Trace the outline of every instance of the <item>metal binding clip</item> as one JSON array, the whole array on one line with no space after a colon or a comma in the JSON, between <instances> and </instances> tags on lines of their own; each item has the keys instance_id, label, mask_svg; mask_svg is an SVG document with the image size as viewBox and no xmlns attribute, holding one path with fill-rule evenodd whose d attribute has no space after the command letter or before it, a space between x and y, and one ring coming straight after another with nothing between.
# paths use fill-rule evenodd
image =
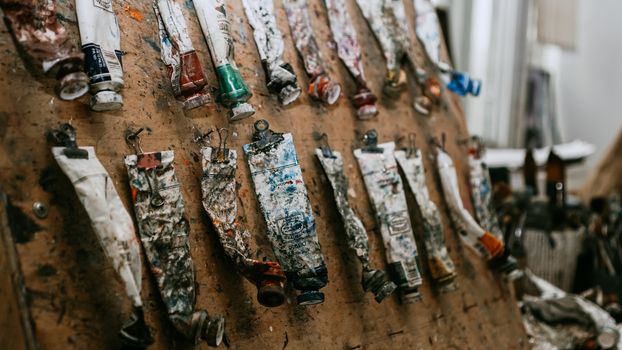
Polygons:
<instances>
[{"instance_id":1,"label":"metal binding clip","mask_svg":"<svg viewBox=\"0 0 622 350\"><path fill-rule=\"evenodd\" d=\"M336 157L333 152L333 151L328 142L328 136L326 133L322 133L319 138L320 144L320 148L324 157L327 158L336 158Z\"/></svg>"},{"instance_id":2,"label":"metal binding clip","mask_svg":"<svg viewBox=\"0 0 622 350\"><path fill-rule=\"evenodd\" d=\"M127 144L136 151L137 159L137 168L144 171L151 196L150 203L153 207L161 207L165 202L163 197L159 192L159 187L156 174L155 173L155 169L161 165L162 156L160 152L144 153L140 141L140 135L145 129L141 127L136 132L128 128L125 132L125 139ZM151 183L153 179L153 184Z\"/></svg>"},{"instance_id":3,"label":"metal binding clip","mask_svg":"<svg viewBox=\"0 0 622 350\"><path fill-rule=\"evenodd\" d=\"M260 119L254 123L254 127L255 131L253 135L253 139L255 145L258 149L262 150L266 148L279 142L283 141L283 133L276 133L270 130L268 121L264 119Z\"/></svg>"},{"instance_id":4,"label":"metal binding clip","mask_svg":"<svg viewBox=\"0 0 622 350\"><path fill-rule=\"evenodd\" d=\"M71 124L67 123L59 124L59 127L48 132L48 139L55 144L64 146L66 148L62 151L68 158L77 159L89 159L88 151L81 149L77 146L76 137L76 130Z\"/></svg>"},{"instance_id":5,"label":"metal binding clip","mask_svg":"<svg viewBox=\"0 0 622 350\"><path fill-rule=\"evenodd\" d=\"M381 153L385 152L383 148L377 146L378 138L377 130L373 129L368 131L363 135L363 141L366 145L360 149L366 153Z\"/></svg>"}]
</instances>

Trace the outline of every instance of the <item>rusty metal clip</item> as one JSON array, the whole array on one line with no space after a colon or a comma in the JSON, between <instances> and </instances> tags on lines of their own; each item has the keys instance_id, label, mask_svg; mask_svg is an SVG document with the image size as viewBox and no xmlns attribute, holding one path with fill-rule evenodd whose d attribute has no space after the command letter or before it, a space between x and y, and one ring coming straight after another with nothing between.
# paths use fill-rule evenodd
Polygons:
<instances>
[{"instance_id":1,"label":"rusty metal clip","mask_svg":"<svg viewBox=\"0 0 622 350\"><path fill-rule=\"evenodd\" d=\"M162 196L159 192L159 186L155 172L155 169L161 166L162 158L162 154L159 152L144 153L141 144L139 135L146 129L142 127L135 131L130 128L126 129L125 136L126 143L136 152L137 158L137 169L145 171L147 181L151 195L150 204L154 207L161 207L165 202Z\"/></svg>"}]
</instances>

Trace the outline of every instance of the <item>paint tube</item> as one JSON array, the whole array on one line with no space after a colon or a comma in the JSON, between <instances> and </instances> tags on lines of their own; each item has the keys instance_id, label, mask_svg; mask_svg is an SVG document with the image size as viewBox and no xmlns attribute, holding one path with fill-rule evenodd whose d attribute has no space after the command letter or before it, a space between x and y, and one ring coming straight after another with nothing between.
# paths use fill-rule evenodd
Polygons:
<instances>
[{"instance_id":1,"label":"paint tube","mask_svg":"<svg viewBox=\"0 0 622 350\"><path fill-rule=\"evenodd\" d=\"M301 293L297 297L298 305L310 305L324 302L324 294L318 291L328 283L328 274L316 232L315 220L298 161L291 133L272 133L266 120L259 120L255 124L254 142L243 146L251 172L257 197L267 225L268 235L273 247L275 255L285 271L287 277Z\"/></svg>"},{"instance_id":2,"label":"paint tube","mask_svg":"<svg viewBox=\"0 0 622 350\"><path fill-rule=\"evenodd\" d=\"M425 170L421 150L412 148L404 150L398 150L394 152L394 156L403 172L422 214L423 222L424 245L426 249L428 263L432 277L437 284L441 287L448 286L447 290L450 290L456 275L455 265L448 254L443 233L443 227L440 214L435 204L430 198L426 183Z\"/></svg>"},{"instance_id":3,"label":"paint tube","mask_svg":"<svg viewBox=\"0 0 622 350\"><path fill-rule=\"evenodd\" d=\"M412 303L421 299L419 288L422 284L422 279L418 265L418 253L412 228L402 183L397 169L397 165L393 153L396 145L392 142L384 143L376 146L374 141L367 146L355 150L354 154L358 161L370 201L374 210L383 240L388 261L393 280L400 290L402 302Z\"/></svg>"},{"instance_id":4,"label":"paint tube","mask_svg":"<svg viewBox=\"0 0 622 350\"><path fill-rule=\"evenodd\" d=\"M474 206L475 216L481 227L486 230L494 234L499 240L503 241L503 235L492 201L492 185L487 167L482 158L484 149L480 139L476 136L471 138L471 144L469 148L468 160L470 172L470 188Z\"/></svg>"},{"instance_id":5,"label":"paint tube","mask_svg":"<svg viewBox=\"0 0 622 350\"><path fill-rule=\"evenodd\" d=\"M174 152L170 151L144 153L136 143L138 132L125 136L129 143L134 144L137 154L127 155L124 159L128 174L136 218L143 247L167 310L169 318L177 330L197 345L203 339L211 346L218 346L222 340L224 331L224 318L220 316L210 318L206 310L195 311L195 301L196 297L194 265L190 254L189 237L189 224L184 215L184 205L180 187L173 164Z\"/></svg>"},{"instance_id":6,"label":"paint tube","mask_svg":"<svg viewBox=\"0 0 622 350\"><path fill-rule=\"evenodd\" d=\"M516 261L508 252L504 247L503 241L499 240L495 235L488 231L485 231L475 220L463 205L459 190L456 170L450 156L438 147L437 164L445 199L449 209L451 219L463 242L481 256L488 260L490 267L496 270L500 270L511 278L518 277L517 265Z\"/></svg>"},{"instance_id":7,"label":"paint tube","mask_svg":"<svg viewBox=\"0 0 622 350\"><path fill-rule=\"evenodd\" d=\"M57 80L55 91L62 100L74 100L88 92L88 77L82 72L84 57L75 46L69 38L65 29L56 19L56 0L35 1L31 0L0 0L0 7L4 15L5 22L22 57L27 66L34 66L32 71L40 72Z\"/></svg>"},{"instance_id":8,"label":"paint tube","mask_svg":"<svg viewBox=\"0 0 622 350\"><path fill-rule=\"evenodd\" d=\"M347 198L348 186L348 181L344 173L342 155L338 152L327 147L317 148L315 152L331 185L337 206L339 212L343 221L345 233L347 237L349 247L355 252L362 265L362 283L364 291L369 291L373 293L377 302L379 303L394 292L397 286L389 280L387 274L382 270L378 269L374 269L370 266L368 237L365 227L350 205Z\"/></svg>"},{"instance_id":9,"label":"paint tube","mask_svg":"<svg viewBox=\"0 0 622 350\"><path fill-rule=\"evenodd\" d=\"M124 85L122 62L122 52L120 48L120 33L117 19L113 11L112 0L76 0L76 10L83 52L85 56L85 70L89 78L90 90L93 95L90 101L90 108L95 111L106 111L120 109L124 103L120 92Z\"/></svg>"},{"instance_id":10,"label":"paint tube","mask_svg":"<svg viewBox=\"0 0 622 350\"><path fill-rule=\"evenodd\" d=\"M481 80L471 79L468 74L454 70L450 64L441 59L441 46L442 34L440 30L440 23L434 6L430 0L413 0L413 4L416 11L415 29L417 38L423 45L428 57L433 64L441 72L449 90L461 96L468 94L478 96L481 90Z\"/></svg>"},{"instance_id":11,"label":"paint tube","mask_svg":"<svg viewBox=\"0 0 622 350\"><path fill-rule=\"evenodd\" d=\"M357 110L357 115L359 119L368 119L373 117L379 113L375 103L377 98L368 87L365 79L363 67L361 50L352 21L347 11L345 0L323 0L328 11L328 18L334 41L336 43L338 55L343 63L354 78L356 83L356 92L353 98L353 102Z\"/></svg>"},{"instance_id":12,"label":"paint tube","mask_svg":"<svg viewBox=\"0 0 622 350\"><path fill-rule=\"evenodd\" d=\"M240 227L237 217L237 194L235 176L237 165L237 155L236 151L221 147L216 148L210 147L201 148L203 175L201 181L203 205L218 233L221 244L226 254L235 264L238 271L250 281L255 284L258 290L257 299L263 306L274 307L281 305L285 300L284 287L286 278L280 265L275 262L254 260L250 258L251 253L247 242L250 235L248 231Z\"/></svg>"},{"instance_id":13,"label":"paint tube","mask_svg":"<svg viewBox=\"0 0 622 350\"><path fill-rule=\"evenodd\" d=\"M336 103L341 93L341 86L330 78L328 74L321 56L319 48L313 33L313 29L310 22L306 0L283 0L283 5L285 9L293 40L299 54L303 60L305 68L310 80L307 90L308 94L313 98L329 105L332 105Z\"/></svg>"},{"instance_id":14,"label":"paint tube","mask_svg":"<svg viewBox=\"0 0 622 350\"><path fill-rule=\"evenodd\" d=\"M356 0L357 4L375 36L381 47L386 61L387 71L385 78L383 90L384 94L395 99L406 88L406 73L402 67L402 63L407 53L409 45L407 30L400 22L396 16L396 13L403 13L403 5L401 0L379 0L375 1L363 0Z\"/></svg>"},{"instance_id":15,"label":"paint tube","mask_svg":"<svg viewBox=\"0 0 622 350\"><path fill-rule=\"evenodd\" d=\"M269 91L278 95L280 103L285 106L297 100L301 93L301 89L297 84L297 78L291 65L283 60L284 46L283 36L277 25L274 10L273 0L243 0L244 9L249 22L253 29L254 38L262 64L266 73L267 86Z\"/></svg>"},{"instance_id":16,"label":"paint tube","mask_svg":"<svg viewBox=\"0 0 622 350\"><path fill-rule=\"evenodd\" d=\"M194 5L202 30L210 51L212 60L214 66L218 77L220 90L218 97L218 101L225 107L230 109L229 118L232 121L240 120L252 116L255 112L254 108L247 101L252 97L252 93L244 81L239 71L234 59L234 46L230 31L230 24L225 9L224 0L193 0Z\"/></svg>"},{"instance_id":17,"label":"paint tube","mask_svg":"<svg viewBox=\"0 0 622 350\"><path fill-rule=\"evenodd\" d=\"M211 99L209 94L202 91L207 83L197 54L190 38L185 20L180 5L174 0L155 0L153 5L158 24L161 47L161 59L165 63L172 87L174 95L183 98L184 109L193 109L209 103Z\"/></svg>"},{"instance_id":18,"label":"paint tube","mask_svg":"<svg viewBox=\"0 0 622 350\"><path fill-rule=\"evenodd\" d=\"M143 305L140 293L142 278L141 254L132 219L123 205L108 173L97 158L93 147L77 147L75 130L70 124L62 124L59 129L51 132L52 139L64 147L52 147L52 153L57 163L71 182L81 203L88 214L93 230L97 236L100 244L125 287L126 293L131 301L134 311L132 317L120 332L122 339L129 344L146 346L154 342L149 329L144 320Z\"/></svg>"}]
</instances>

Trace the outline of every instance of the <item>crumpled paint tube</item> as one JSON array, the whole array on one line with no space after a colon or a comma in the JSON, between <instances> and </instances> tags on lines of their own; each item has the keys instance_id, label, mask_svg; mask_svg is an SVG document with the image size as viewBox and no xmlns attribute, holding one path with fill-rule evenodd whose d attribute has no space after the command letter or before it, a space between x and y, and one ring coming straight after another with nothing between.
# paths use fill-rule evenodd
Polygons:
<instances>
[{"instance_id":1,"label":"crumpled paint tube","mask_svg":"<svg viewBox=\"0 0 622 350\"><path fill-rule=\"evenodd\" d=\"M343 221L349 247L354 250L362 265L362 283L364 291L370 291L375 295L375 300L379 303L394 292L397 286L389 280L387 274L382 270L374 269L370 266L368 237L364 225L349 204L347 196L348 186L348 181L344 173L342 156L339 152L324 148L317 148L315 152L331 185L337 206L339 212Z\"/></svg>"},{"instance_id":2,"label":"crumpled paint tube","mask_svg":"<svg viewBox=\"0 0 622 350\"><path fill-rule=\"evenodd\" d=\"M381 47L386 61L387 71L385 78L383 90L384 94L390 97L396 98L406 88L406 73L402 67L402 64L409 48L408 33L405 23L401 23L396 14L404 13L402 0L377 0L373 1L365 0L356 0L357 4L375 36Z\"/></svg>"},{"instance_id":3,"label":"crumpled paint tube","mask_svg":"<svg viewBox=\"0 0 622 350\"><path fill-rule=\"evenodd\" d=\"M332 105L336 103L341 93L341 86L329 77L320 54L320 50L316 41L310 21L307 4L306 0L283 0L283 5L285 9L291 32L296 48L304 63L305 69L310 79L307 91L310 96L327 104Z\"/></svg>"},{"instance_id":4,"label":"crumpled paint tube","mask_svg":"<svg viewBox=\"0 0 622 350\"><path fill-rule=\"evenodd\" d=\"M175 97L180 95L184 100L183 105L185 109L193 109L209 103L211 99L209 94L202 91L207 84L199 58L191 41L181 7L175 0L155 0L153 5L158 24L161 47L161 59L165 63Z\"/></svg>"},{"instance_id":5,"label":"crumpled paint tube","mask_svg":"<svg viewBox=\"0 0 622 350\"><path fill-rule=\"evenodd\" d=\"M479 95L481 88L481 80L472 79L465 73L454 70L449 63L443 61L440 54L441 38L440 25L436 11L430 0L412 0L416 11L416 33L417 37L424 47L428 57L433 64L444 74L448 89L461 96L468 94L475 96Z\"/></svg>"},{"instance_id":6,"label":"crumpled paint tube","mask_svg":"<svg viewBox=\"0 0 622 350\"><path fill-rule=\"evenodd\" d=\"M247 242L250 235L248 231L240 227L237 217L237 194L235 176L237 165L237 155L236 151L223 148L204 147L201 149L202 157L203 174L201 182L203 205L217 231L222 245L227 255L235 264L239 272L257 286L258 290L257 299L263 306L274 307L281 305L285 300L284 287L286 279L281 266L275 262L254 260L250 258L250 250Z\"/></svg>"},{"instance_id":7,"label":"crumpled paint tube","mask_svg":"<svg viewBox=\"0 0 622 350\"><path fill-rule=\"evenodd\" d=\"M324 302L324 294L318 291L328 283L328 274L316 232L315 220L298 161L291 133L275 133L270 130L268 122L260 119L255 124L254 142L243 146L253 179L255 190L268 230L268 237L271 242L276 256L286 273L287 277L301 293L297 297L298 305L310 305Z\"/></svg>"},{"instance_id":8,"label":"crumpled paint tube","mask_svg":"<svg viewBox=\"0 0 622 350\"><path fill-rule=\"evenodd\" d=\"M120 48L120 33L118 23L112 5L113 1L97 0L76 0L76 10L83 52L85 56L85 70L89 78L90 90L93 95L90 101L91 109L95 111L119 110L123 104L123 98L119 93L124 86L122 62L122 52Z\"/></svg>"},{"instance_id":9,"label":"crumpled paint tube","mask_svg":"<svg viewBox=\"0 0 622 350\"><path fill-rule=\"evenodd\" d=\"M145 252L150 264L150 268L157 282L161 296L167 309L169 318L178 331L197 344L203 339L211 346L218 346L222 340L224 331L224 318L220 316L210 318L206 310L195 311L195 278L193 261L190 254L188 221L184 216L184 204L173 164L174 152L168 151L144 153L141 150L138 154L125 156L125 164L127 169L139 232ZM127 138L136 137L137 132Z\"/></svg>"},{"instance_id":10,"label":"crumpled paint tube","mask_svg":"<svg viewBox=\"0 0 622 350\"><path fill-rule=\"evenodd\" d=\"M368 87L365 79L363 67L361 50L356 36L356 32L351 19L347 11L345 0L323 0L328 11L329 22L333 37L337 47L338 55L343 63L354 78L358 89L353 97L353 102L357 110L357 115L359 119L368 119L373 117L379 113L376 104L377 98Z\"/></svg>"},{"instance_id":11,"label":"crumpled paint tube","mask_svg":"<svg viewBox=\"0 0 622 350\"><path fill-rule=\"evenodd\" d=\"M253 30L254 39L266 74L267 86L270 92L277 94L282 105L288 105L297 100L301 93L301 89L297 84L297 78L291 65L283 60L284 45L283 36L277 25L274 10L273 0L243 0L246 15Z\"/></svg>"},{"instance_id":12,"label":"crumpled paint tube","mask_svg":"<svg viewBox=\"0 0 622 350\"><path fill-rule=\"evenodd\" d=\"M405 150L398 150L394 152L395 158L403 171L410 188L421 211L423 219L424 237L424 243L426 250L428 263L432 277L439 286L451 286L456 276L455 266L448 254L443 233L443 228L441 218L438 210L435 204L430 198L426 183L425 170L421 150L412 148Z\"/></svg>"},{"instance_id":13,"label":"crumpled paint tube","mask_svg":"<svg viewBox=\"0 0 622 350\"><path fill-rule=\"evenodd\" d=\"M384 243L387 259L393 280L400 289L402 302L412 303L421 299L419 288L422 284L422 279L418 264L418 253L412 228L403 187L397 168L397 164L393 155L395 147L394 142L382 143L376 147L369 146L355 150L354 154L358 161L371 204L374 209Z\"/></svg>"},{"instance_id":14,"label":"crumpled paint tube","mask_svg":"<svg viewBox=\"0 0 622 350\"><path fill-rule=\"evenodd\" d=\"M219 82L220 92L219 90L218 100L222 105L230 109L229 118L232 121L240 120L252 116L255 112L254 108L247 101L252 97L252 93L244 81L239 71L234 59L234 46L230 31L230 24L225 9L224 0L193 0L194 5L202 30L210 51L213 64L216 70Z\"/></svg>"},{"instance_id":15,"label":"crumpled paint tube","mask_svg":"<svg viewBox=\"0 0 622 350\"><path fill-rule=\"evenodd\" d=\"M503 241L503 233L493 206L492 199L492 185L487 167L482 158L483 152L483 146L479 137L472 137L469 149L468 162L469 162L470 174L471 193L475 211L475 215L481 227L495 235L499 240Z\"/></svg>"},{"instance_id":16,"label":"crumpled paint tube","mask_svg":"<svg viewBox=\"0 0 622 350\"><path fill-rule=\"evenodd\" d=\"M451 218L454 225L458 231L463 242L481 256L487 259L491 268L501 271L506 274L511 278L517 277L520 273L517 269L517 264L515 260L504 247L503 242L490 232L483 229L475 220L463 205L459 190L456 170L450 157L440 148L438 148L437 163L445 200L449 208Z\"/></svg>"},{"instance_id":17,"label":"crumpled paint tube","mask_svg":"<svg viewBox=\"0 0 622 350\"><path fill-rule=\"evenodd\" d=\"M62 100L74 100L88 92L88 77L82 72L84 56L78 50L68 36L64 27L56 19L56 0L0 0L0 7L4 15L6 25L12 35L18 49L25 59L25 63L33 65L37 72L40 72L57 80L55 91Z\"/></svg>"},{"instance_id":18,"label":"crumpled paint tube","mask_svg":"<svg viewBox=\"0 0 622 350\"><path fill-rule=\"evenodd\" d=\"M65 147L53 147L52 152L57 163L72 183L78 196L90 219L92 228L99 240L100 244L124 285L127 294L132 303L134 312L130 320L124 326L120 333L123 340L129 344L146 346L154 342L149 329L144 320L143 305L140 293L142 278L141 256L139 244L131 217L123 205L108 173L97 158L93 147L82 147L78 148L75 142L75 129L68 124L64 124L57 130L52 131L51 137Z\"/></svg>"}]
</instances>

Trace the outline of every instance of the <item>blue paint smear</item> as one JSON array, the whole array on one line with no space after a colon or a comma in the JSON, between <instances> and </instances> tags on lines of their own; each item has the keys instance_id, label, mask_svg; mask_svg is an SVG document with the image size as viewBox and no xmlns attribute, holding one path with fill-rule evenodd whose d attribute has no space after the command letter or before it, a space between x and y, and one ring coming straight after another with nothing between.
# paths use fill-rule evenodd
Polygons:
<instances>
[{"instance_id":1,"label":"blue paint smear","mask_svg":"<svg viewBox=\"0 0 622 350\"><path fill-rule=\"evenodd\" d=\"M150 38L148 37L142 37L142 38L152 49L158 53L160 53L160 48L156 42Z\"/></svg>"}]
</instances>

